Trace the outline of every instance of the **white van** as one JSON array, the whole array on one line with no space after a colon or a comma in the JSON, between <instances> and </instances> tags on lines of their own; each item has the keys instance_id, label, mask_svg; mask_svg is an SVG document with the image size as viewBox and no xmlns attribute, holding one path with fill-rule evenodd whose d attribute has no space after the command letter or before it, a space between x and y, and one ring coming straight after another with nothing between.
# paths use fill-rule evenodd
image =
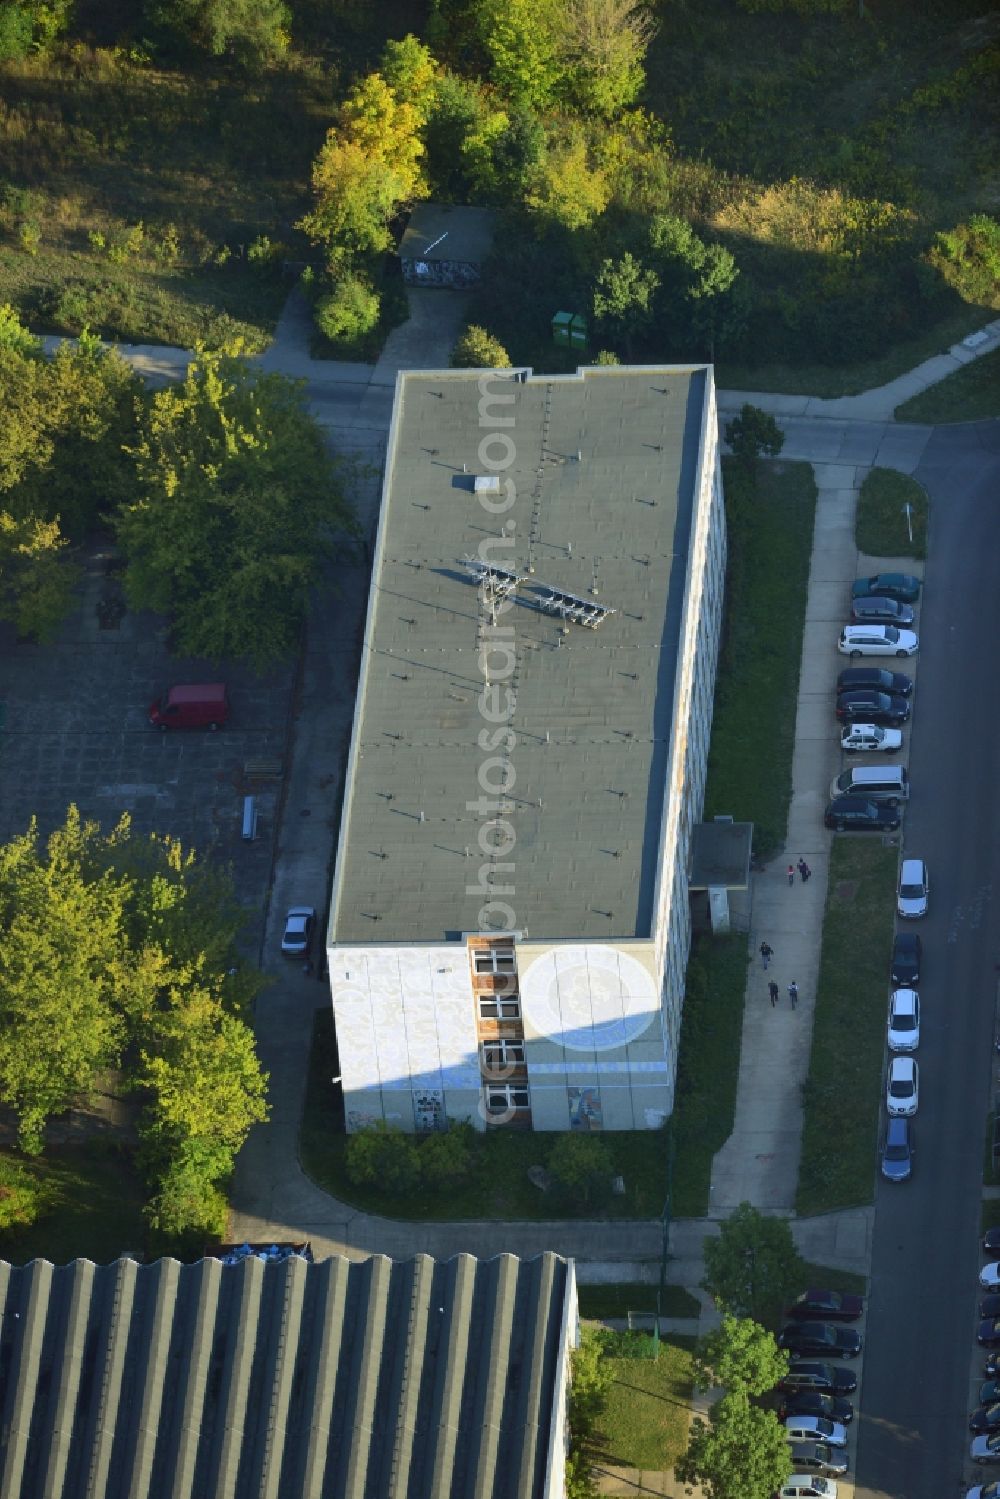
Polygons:
<instances>
[{"instance_id":1,"label":"white van","mask_svg":"<svg viewBox=\"0 0 1000 1499\"><path fill-rule=\"evenodd\" d=\"M833 1480L820 1475L808 1474L791 1474L779 1492L778 1499L837 1499L839 1485Z\"/></svg>"},{"instance_id":2,"label":"white van","mask_svg":"<svg viewBox=\"0 0 1000 1499\"><path fill-rule=\"evenodd\" d=\"M830 799L843 795L854 795L863 796L870 800L893 806L908 799L910 794L910 784L906 768L899 765L881 766L852 766L840 773L831 783Z\"/></svg>"}]
</instances>

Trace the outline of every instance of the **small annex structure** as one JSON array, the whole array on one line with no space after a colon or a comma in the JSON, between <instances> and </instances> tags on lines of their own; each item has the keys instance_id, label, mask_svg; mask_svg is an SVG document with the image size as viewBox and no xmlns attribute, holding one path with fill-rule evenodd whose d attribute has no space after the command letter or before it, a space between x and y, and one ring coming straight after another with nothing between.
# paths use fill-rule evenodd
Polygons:
<instances>
[{"instance_id":1,"label":"small annex structure","mask_svg":"<svg viewBox=\"0 0 1000 1499\"><path fill-rule=\"evenodd\" d=\"M671 1114L691 924L687 851L702 810L724 589L726 539L713 371L706 365L586 368L567 375L533 375L529 370L402 372L397 381L327 940L327 955L348 1130L384 1120L411 1132L444 1128L451 1121L542 1130L655 1129Z\"/></svg>"},{"instance_id":2,"label":"small annex structure","mask_svg":"<svg viewBox=\"0 0 1000 1499\"><path fill-rule=\"evenodd\" d=\"M102 1268L82 1259L60 1268L41 1260L19 1268L0 1262L0 1493L7 1499L325 1499L560 1499L564 1492L569 1351L578 1338L574 1264L549 1253L527 1262L506 1254L485 1262L463 1254L443 1264L423 1255L400 1263L378 1256L359 1262L333 1257L315 1265L295 1256L271 1265L252 1257L232 1266L210 1258L188 1266L166 1258L146 1267L126 1258Z\"/></svg>"},{"instance_id":3,"label":"small annex structure","mask_svg":"<svg viewBox=\"0 0 1000 1499\"><path fill-rule=\"evenodd\" d=\"M484 263L492 248L496 216L495 211L487 208L425 202L415 205L399 245L399 253L404 281L409 285L460 290L478 285L482 278Z\"/></svg>"}]
</instances>

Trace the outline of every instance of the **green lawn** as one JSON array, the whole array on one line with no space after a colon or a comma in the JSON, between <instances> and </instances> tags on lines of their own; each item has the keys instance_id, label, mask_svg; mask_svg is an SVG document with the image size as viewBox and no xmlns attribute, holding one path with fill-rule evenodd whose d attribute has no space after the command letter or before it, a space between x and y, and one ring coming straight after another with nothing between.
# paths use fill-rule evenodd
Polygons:
<instances>
[{"instance_id":1,"label":"green lawn","mask_svg":"<svg viewBox=\"0 0 1000 1499\"><path fill-rule=\"evenodd\" d=\"M607 1283L602 1284L578 1284L579 1309L581 1317L595 1320L624 1319L628 1312L656 1313L657 1284ZM700 1315L701 1305L697 1298L680 1285L667 1285L663 1289L660 1310L661 1317L695 1318Z\"/></svg>"},{"instance_id":2,"label":"green lawn","mask_svg":"<svg viewBox=\"0 0 1000 1499\"><path fill-rule=\"evenodd\" d=\"M791 788L791 768L804 619L815 515L816 487L811 466L803 463L760 463L756 490L733 460L724 460L729 549L726 617L716 694L705 803L705 818L724 813L755 822L755 848L764 859L773 857L784 845Z\"/></svg>"},{"instance_id":3,"label":"green lawn","mask_svg":"<svg viewBox=\"0 0 1000 1499\"><path fill-rule=\"evenodd\" d=\"M816 1287L854 1294L865 1294L867 1289L867 1278L863 1275L848 1271L805 1261L805 1284L802 1288Z\"/></svg>"},{"instance_id":4,"label":"green lawn","mask_svg":"<svg viewBox=\"0 0 1000 1499\"><path fill-rule=\"evenodd\" d=\"M84 1146L49 1148L44 1156L28 1162L49 1204L37 1222L29 1227L0 1233L0 1258L19 1265L42 1257L60 1265L82 1256L99 1264L111 1262L126 1250L147 1250L147 1229L141 1212L146 1196L129 1152L95 1139ZM0 1156L25 1163L18 1153L4 1150Z\"/></svg>"},{"instance_id":5,"label":"green lawn","mask_svg":"<svg viewBox=\"0 0 1000 1499\"><path fill-rule=\"evenodd\" d=\"M669 1470L686 1449L693 1378L690 1340L672 1337L661 1343L659 1359L610 1359L615 1375L595 1432L594 1446L599 1463L658 1471Z\"/></svg>"},{"instance_id":6,"label":"green lawn","mask_svg":"<svg viewBox=\"0 0 1000 1499\"><path fill-rule=\"evenodd\" d=\"M802 1216L871 1202L877 1155L877 1125L884 1068L888 976L894 923L894 895L899 848L867 835L841 835L833 841L823 933L809 1073L804 1090L804 1127L796 1209Z\"/></svg>"},{"instance_id":7,"label":"green lawn","mask_svg":"<svg viewBox=\"0 0 1000 1499\"><path fill-rule=\"evenodd\" d=\"M1000 417L1000 350L992 350L896 408L894 415L897 421L933 424L942 424Z\"/></svg>"},{"instance_id":8,"label":"green lawn","mask_svg":"<svg viewBox=\"0 0 1000 1499\"><path fill-rule=\"evenodd\" d=\"M911 557L918 560L925 559L929 500L926 492L913 478L890 469L873 468L861 486L856 512L855 537L859 551L873 557ZM912 508L910 521L914 539L911 544L904 507L908 503Z\"/></svg>"}]
</instances>

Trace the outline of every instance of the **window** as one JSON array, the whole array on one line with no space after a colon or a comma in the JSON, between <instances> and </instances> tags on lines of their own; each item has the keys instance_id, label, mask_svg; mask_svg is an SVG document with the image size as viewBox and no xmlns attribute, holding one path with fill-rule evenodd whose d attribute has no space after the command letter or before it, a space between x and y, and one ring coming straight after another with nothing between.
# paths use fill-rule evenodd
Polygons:
<instances>
[{"instance_id":1,"label":"window","mask_svg":"<svg viewBox=\"0 0 1000 1499\"><path fill-rule=\"evenodd\" d=\"M487 1111L492 1114L502 1114L521 1109L528 1109L530 1105L528 1089L525 1085L503 1084L488 1084L485 1089Z\"/></svg>"},{"instance_id":2,"label":"window","mask_svg":"<svg viewBox=\"0 0 1000 1499\"><path fill-rule=\"evenodd\" d=\"M520 1018L520 1010L519 999L518 995L496 994L479 996L479 1012L481 1020L516 1020Z\"/></svg>"},{"instance_id":3,"label":"window","mask_svg":"<svg viewBox=\"0 0 1000 1499\"><path fill-rule=\"evenodd\" d=\"M512 947L494 947L494 948L474 950L474 971L478 975L513 974L515 970L514 951Z\"/></svg>"},{"instance_id":4,"label":"window","mask_svg":"<svg viewBox=\"0 0 1000 1499\"><path fill-rule=\"evenodd\" d=\"M514 1066L525 1064L525 1051L523 1042L496 1039L485 1042L482 1047L482 1064L484 1072L494 1074L503 1073Z\"/></svg>"}]
</instances>

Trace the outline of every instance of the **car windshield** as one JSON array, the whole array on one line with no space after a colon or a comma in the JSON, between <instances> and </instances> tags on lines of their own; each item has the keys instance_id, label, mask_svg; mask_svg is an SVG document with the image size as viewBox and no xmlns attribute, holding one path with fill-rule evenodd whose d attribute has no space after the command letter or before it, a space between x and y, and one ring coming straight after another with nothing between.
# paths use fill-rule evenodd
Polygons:
<instances>
[{"instance_id":1,"label":"car windshield","mask_svg":"<svg viewBox=\"0 0 1000 1499\"><path fill-rule=\"evenodd\" d=\"M890 1096L897 1098L903 1098L909 1096L912 1091L912 1081L908 1078L904 1079L893 1079L890 1084Z\"/></svg>"},{"instance_id":2,"label":"car windshield","mask_svg":"<svg viewBox=\"0 0 1000 1499\"><path fill-rule=\"evenodd\" d=\"M895 626L885 626L885 639L894 643L898 641L899 637L899 633Z\"/></svg>"},{"instance_id":3,"label":"car windshield","mask_svg":"<svg viewBox=\"0 0 1000 1499\"><path fill-rule=\"evenodd\" d=\"M921 896L923 892L923 888L921 884L917 883L905 884L901 886L901 896L905 898L916 898Z\"/></svg>"},{"instance_id":4,"label":"car windshield","mask_svg":"<svg viewBox=\"0 0 1000 1499\"><path fill-rule=\"evenodd\" d=\"M894 1017L893 1026L894 1029L901 1032L915 1029L916 1025L914 1017L909 1014L898 1014Z\"/></svg>"},{"instance_id":5,"label":"car windshield","mask_svg":"<svg viewBox=\"0 0 1000 1499\"><path fill-rule=\"evenodd\" d=\"M890 1144L886 1148L885 1154L887 1159L891 1161L905 1161L907 1158L907 1149L905 1145L899 1144L894 1145Z\"/></svg>"}]
</instances>

